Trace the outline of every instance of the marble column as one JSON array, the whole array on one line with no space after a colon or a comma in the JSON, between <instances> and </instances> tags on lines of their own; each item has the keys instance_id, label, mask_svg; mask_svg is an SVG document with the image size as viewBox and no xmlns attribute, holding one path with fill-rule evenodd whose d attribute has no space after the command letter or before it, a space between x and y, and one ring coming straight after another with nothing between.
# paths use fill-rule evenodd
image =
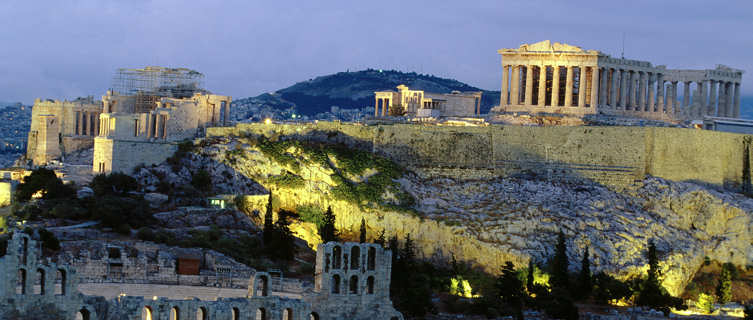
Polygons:
<instances>
[{"instance_id":1,"label":"marble column","mask_svg":"<svg viewBox=\"0 0 753 320\"><path fill-rule=\"evenodd\" d=\"M621 77L620 86L620 100L619 105L621 110L629 110L629 109L626 104L627 102L627 95L629 91L629 84L628 79L629 75L628 71L624 70L620 70Z\"/></svg>"},{"instance_id":2,"label":"marble column","mask_svg":"<svg viewBox=\"0 0 753 320\"><path fill-rule=\"evenodd\" d=\"M663 78L665 76L664 75L660 73L658 74L657 75L657 102L656 107L654 111L659 112L664 112L665 102L665 82Z\"/></svg>"},{"instance_id":3,"label":"marble column","mask_svg":"<svg viewBox=\"0 0 753 320\"><path fill-rule=\"evenodd\" d=\"M93 121L95 127L94 128L94 136L98 136L99 134L100 121L99 120L99 113L94 113L94 117L95 121Z\"/></svg>"},{"instance_id":4,"label":"marble column","mask_svg":"<svg viewBox=\"0 0 753 320\"><path fill-rule=\"evenodd\" d=\"M631 110L636 111L640 111L638 103L638 91L640 75L638 71L631 71L630 76L630 89L628 97L628 105Z\"/></svg>"},{"instance_id":5,"label":"marble column","mask_svg":"<svg viewBox=\"0 0 753 320\"><path fill-rule=\"evenodd\" d=\"M617 100L618 102L617 96L619 93L618 86L620 79L618 79L620 74L619 70L617 69L613 69L611 73L612 73L612 83L609 94L609 104L611 108L612 109L616 110L618 109L617 104Z\"/></svg>"},{"instance_id":6,"label":"marble column","mask_svg":"<svg viewBox=\"0 0 753 320\"><path fill-rule=\"evenodd\" d=\"M538 99L537 103L539 107L545 107L546 103L545 96L546 98L546 74L547 66L545 65L541 65L540 67L539 74L538 95Z\"/></svg>"},{"instance_id":7,"label":"marble column","mask_svg":"<svg viewBox=\"0 0 753 320\"><path fill-rule=\"evenodd\" d=\"M381 100L375 97L374 115L374 117L376 117L378 116L378 110L380 101Z\"/></svg>"},{"instance_id":8,"label":"marble column","mask_svg":"<svg viewBox=\"0 0 753 320\"><path fill-rule=\"evenodd\" d=\"M527 65L526 68L526 85L525 90L524 103L527 107L532 105L533 90L533 68L531 65Z\"/></svg>"},{"instance_id":9,"label":"marble column","mask_svg":"<svg viewBox=\"0 0 753 320\"><path fill-rule=\"evenodd\" d=\"M656 84L656 73L649 73L648 86L648 100L646 108L647 113L648 112L652 112L655 110L656 100L655 102Z\"/></svg>"},{"instance_id":10,"label":"marble column","mask_svg":"<svg viewBox=\"0 0 753 320\"><path fill-rule=\"evenodd\" d=\"M76 129L76 135L82 135L83 130L83 111L77 111L76 113L77 121L78 125Z\"/></svg>"},{"instance_id":11,"label":"marble column","mask_svg":"<svg viewBox=\"0 0 753 320\"><path fill-rule=\"evenodd\" d=\"M710 96L707 108L708 114L710 116L717 116L716 108L717 104L717 95L716 97L717 91L717 81L713 80L709 80L709 86Z\"/></svg>"},{"instance_id":12,"label":"marble column","mask_svg":"<svg viewBox=\"0 0 753 320\"><path fill-rule=\"evenodd\" d=\"M599 93L597 104L601 106L605 106L609 104L607 100L608 92L609 85L608 84L609 76L608 78L609 68L603 68L602 72L600 67L597 72L601 72L599 89Z\"/></svg>"},{"instance_id":13,"label":"marble column","mask_svg":"<svg viewBox=\"0 0 753 320\"><path fill-rule=\"evenodd\" d=\"M599 76L599 68L595 67L591 67L592 72L590 98L590 108L597 108L600 94L599 85L600 81Z\"/></svg>"},{"instance_id":14,"label":"marble column","mask_svg":"<svg viewBox=\"0 0 753 320\"><path fill-rule=\"evenodd\" d=\"M552 94L551 101L553 107L558 107L559 105L559 97L560 75L560 66L556 65L553 68Z\"/></svg>"},{"instance_id":15,"label":"marble column","mask_svg":"<svg viewBox=\"0 0 753 320\"><path fill-rule=\"evenodd\" d=\"M578 99L577 106L580 107L585 107L587 86L587 75L586 71L587 67L583 66L579 67L580 72L578 84Z\"/></svg>"},{"instance_id":16,"label":"marble column","mask_svg":"<svg viewBox=\"0 0 753 320\"><path fill-rule=\"evenodd\" d=\"M563 104L567 107L571 107L572 105L573 80L573 66L567 66L566 78L565 95L565 104Z\"/></svg>"},{"instance_id":17,"label":"marble column","mask_svg":"<svg viewBox=\"0 0 753 320\"><path fill-rule=\"evenodd\" d=\"M734 89L733 110L732 117L737 118L741 117L740 116L740 83L734 83Z\"/></svg>"},{"instance_id":18,"label":"marble column","mask_svg":"<svg viewBox=\"0 0 753 320\"><path fill-rule=\"evenodd\" d=\"M722 117L724 117L726 113L725 91L725 82L720 81L718 85L718 97L717 95L718 101L717 116Z\"/></svg>"},{"instance_id":19,"label":"marble column","mask_svg":"<svg viewBox=\"0 0 753 320\"><path fill-rule=\"evenodd\" d=\"M509 73L508 68L510 67L506 65L504 66L503 67L502 78L501 93L501 97L500 106L504 106L508 104L509 92L508 93L509 85Z\"/></svg>"},{"instance_id":20,"label":"marble column","mask_svg":"<svg viewBox=\"0 0 753 320\"><path fill-rule=\"evenodd\" d=\"M682 106L683 110L690 111L688 114L691 115L693 114L692 110L690 107L690 82L686 81L684 81L684 86L683 97Z\"/></svg>"},{"instance_id":21,"label":"marble column","mask_svg":"<svg viewBox=\"0 0 753 320\"><path fill-rule=\"evenodd\" d=\"M672 81L671 84L672 88L671 93L672 91L671 101L672 101L671 105L672 109L669 113L673 115L677 113L682 110L678 104L677 98L678 92L678 82L676 81Z\"/></svg>"},{"instance_id":22,"label":"marble column","mask_svg":"<svg viewBox=\"0 0 753 320\"><path fill-rule=\"evenodd\" d=\"M639 96L638 99L639 111L647 111L646 94L647 96L647 87L648 77L646 72L640 72Z\"/></svg>"},{"instance_id":23,"label":"marble column","mask_svg":"<svg viewBox=\"0 0 753 320\"><path fill-rule=\"evenodd\" d=\"M512 85L510 96L510 105L518 105L520 101L519 89L520 79L519 74L520 76L520 66L516 65L512 66L512 70L511 87Z\"/></svg>"},{"instance_id":24,"label":"marble column","mask_svg":"<svg viewBox=\"0 0 753 320\"><path fill-rule=\"evenodd\" d=\"M734 87L732 82L727 82L725 85L725 109L726 111L725 116L728 117L732 117L733 115L733 109L732 111L733 103L733 99L734 95L733 91Z\"/></svg>"},{"instance_id":25,"label":"marble column","mask_svg":"<svg viewBox=\"0 0 753 320\"><path fill-rule=\"evenodd\" d=\"M707 103L708 97L707 92L706 81L698 81L697 84L697 89L699 92L699 101L698 106L701 111L701 116L704 116L709 115L708 106L708 101Z\"/></svg>"}]
</instances>

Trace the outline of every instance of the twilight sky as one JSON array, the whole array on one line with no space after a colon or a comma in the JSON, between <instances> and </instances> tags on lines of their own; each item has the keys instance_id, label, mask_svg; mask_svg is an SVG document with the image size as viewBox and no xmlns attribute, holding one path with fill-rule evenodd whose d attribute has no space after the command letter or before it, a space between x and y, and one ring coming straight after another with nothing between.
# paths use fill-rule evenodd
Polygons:
<instances>
[{"instance_id":1,"label":"twilight sky","mask_svg":"<svg viewBox=\"0 0 753 320\"><path fill-rule=\"evenodd\" d=\"M548 39L598 50L619 57L625 32L625 57L644 60L671 68L712 68L717 64L724 64L745 70L742 87L743 94L753 94L753 0L723 0L716 2L706 0L556 1L533 0L523 1L482 0L376 1L301 1L113 0L20 1L2 0L0 7L0 100L32 103L35 97L62 99L89 95L100 96L109 88L115 68L154 65L191 68L206 74L206 87L213 92L240 98L276 90L313 77L343 71L370 68L397 69L453 78L484 89L499 90L501 75L497 50Z\"/></svg>"}]
</instances>

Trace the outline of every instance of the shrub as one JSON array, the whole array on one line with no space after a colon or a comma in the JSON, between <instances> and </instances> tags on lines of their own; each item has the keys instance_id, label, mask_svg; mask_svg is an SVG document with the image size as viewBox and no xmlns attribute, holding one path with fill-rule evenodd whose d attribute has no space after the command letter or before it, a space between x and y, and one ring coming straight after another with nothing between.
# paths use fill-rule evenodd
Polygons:
<instances>
[{"instance_id":1,"label":"shrub","mask_svg":"<svg viewBox=\"0 0 753 320\"><path fill-rule=\"evenodd\" d=\"M317 226L317 230L324 225L324 212L319 207L311 205L306 205L304 206L297 206L296 210L300 220L305 222L309 222L314 224Z\"/></svg>"},{"instance_id":2,"label":"shrub","mask_svg":"<svg viewBox=\"0 0 753 320\"><path fill-rule=\"evenodd\" d=\"M42 243L42 248L47 249L52 251L56 251L60 250L60 242L53 233L43 228L38 230L39 238Z\"/></svg>"},{"instance_id":3,"label":"shrub","mask_svg":"<svg viewBox=\"0 0 753 320\"><path fill-rule=\"evenodd\" d=\"M695 303L696 308L702 310L707 313L712 313L714 310L714 297L711 295L703 293L699 293L697 300Z\"/></svg>"},{"instance_id":4,"label":"shrub","mask_svg":"<svg viewBox=\"0 0 753 320\"><path fill-rule=\"evenodd\" d=\"M116 172L109 174L99 174L95 176L90 184L90 186L97 196L102 196L110 194L123 195L135 190L138 188L138 183L135 178L120 172Z\"/></svg>"},{"instance_id":5,"label":"shrub","mask_svg":"<svg viewBox=\"0 0 753 320\"><path fill-rule=\"evenodd\" d=\"M304 186L305 182L303 178L289 171L284 171L281 175L269 177L268 181L278 186L278 187L285 188L298 189Z\"/></svg>"},{"instance_id":6,"label":"shrub","mask_svg":"<svg viewBox=\"0 0 753 320\"><path fill-rule=\"evenodd\" d=\"M145 241L152 241L154 242L156 238L155 234L151 228L147 227L142 227L138 229L137 234L138 239Z\"/></svg>"},{"instance_id":7,"label":"shrub","mask_svg":"<svg viewBox=\"0 0 753 320\"><path fill-rule=\"evenodd\" d=\"M23 183L19 184L16 190L15 196L17 201L22 202L30 200L32 196L38 192L41 192L43 199L71 198L75 196L75 191L72 187L63 184L63 182L58 178L53 170L43 168L39 168L32 171L30 175L24 178Z\"/></svg>"},{"instance_id":8,"label":"shrub","mask_svg":"<svg viewBox=\"0 0 753 320\"><path fill-rule=\"evenodd\" d=\"M212 189L212 183L211 178L209 174L206 170L202 169L192 175L191 185L197 189L203 192L210 192Z\"/></svg>"}]
</instances>

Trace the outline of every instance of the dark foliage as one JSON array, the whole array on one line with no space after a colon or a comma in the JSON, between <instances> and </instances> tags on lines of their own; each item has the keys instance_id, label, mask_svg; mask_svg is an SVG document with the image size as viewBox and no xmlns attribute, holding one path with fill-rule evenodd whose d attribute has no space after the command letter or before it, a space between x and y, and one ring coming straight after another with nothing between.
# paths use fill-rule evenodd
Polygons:
<instances>
[{"instance_id":1,"label":"dark foliage","mask_svg":"<svg viewBox=\"0 0 753 320\"><path fill-rule=\"evenodd\" d=\"M131 191L138 189L138 182L132 176L117 172L109 174L99 174L95 176L90 184L90 185L96 196L113 195L124 195Z\"/></svg>"},{"instance_id":2,"label":"dark foliage","mask_svg":"<svg viewBox=\"0 0 753 320\"><path fill-rule=\"evenodd\" d=\"M362 218L361 225L359 231L359 242L362 243L366 243L366 225L365 220L366 219Z\"/></svg>"},{"instance_id":3,"label":"dark foliage","mask_svg":"<svg viewBox=\"0 0 753 320\"><path fill-rule=\"evenodd\" d=\"M587 298L591 293L593 288L592 277L590 269L589 251L587 247L581 262L581 268L580 272L578 276L577 292L577 298L582 299Z\"/></svg>"},{"instance_id":4,"label":"dark foliage","mask_svg":"<svg viewBox=\"0 0 753 320\"><path fill-rule=\"evenodd\" d=\"M658 258L654 242L650 241L648 245L648 250L647 254L649 267L647 278L643 282L641 290L636 301L636 305L648 307L662 311L667 317L671 308L685 309L682 299L672 297L661 284L661 276L658 264Z\"/></svg>"},{"instance_id":5,"label":"dark foliage","mask_svg":"<svg viewBox=\"0 0 753 320\"><path fill-rule=\"evenodd\" d=\"M334 241L339 241L339 235L337 230L335 226L336 218L332 211L331 207L328 207L324 215L323 224L321 228L320 227L318 231L321 238L324 243Z\"/></svg>"},{"instance_id":6,"label":"dark foliage","mask_svg":"<svg viewBox=\"0 0 753 320\"><path fill-rule=\"evenodd\" d=\"M628 283L622 282L603 272L600 272L593 276L593 286L592 295L595 302L602 304L606 304L611 300L617 300L629 297L633 295L633 291Z\"/></svg>"},{"instance_id":7,"label":"dark foliage","mask_svg":"<svg viewBox=\"0 0 753 320\"><path fill-rule=\"evenodd\" d=\"M405 314L411 317L422 317L427 313L432 311L433 306L431 300L432 291L430 273L420 271L421 267L426 265L417 262L415 255L415 248L409 234L407 234L404 247L400 250L396 236L390 239L390 248L393 252L393 259L392 278L390 290L391 296L396 308Z\"/></svg>"},{"instance_id":8,"label":"dark foliage","mask_svg":"<svg viewBox=\"0 0 753 320\"><path fill-rule=\"evenodd\" d=\"M201 169L192 175L191 184L193 187L205 193L211 192L213 188L210 174L204 169Z\"/></svg>"},{"instance_id":9,"label":"dark foliage","mask_svg":"<svg viewBox=\"0 0 753 320\"><path fill-rule=\"evenodd\" d=\"M555 255L552 260L552 270L551 283L553 288L555 287L567 290L569 288L568 271L568 262L566 241L564 233L561 229L560 231L555 249Z\"/></svg>"},{"instance_id":10,"label":"dark foliage","mask_svg":"<svg viewBox=\"0 0 753 320\"><path fill-rule=\"evenodd\" d=\"M16 201L23 202L28 201L36 193L41 191L42 199L55 199L66 198L75 196L75 190L71 186L63 184L63 182L56 176L54 171L46 168L39 168L32 171L30 175L24 178L22 183L18 185L15 194Z\"/></svg>"},{"instance_id":11,"label":"dark foliage","mask_svg":"<svg viewBox=\"0 0 753 320\"><path fill-rule=\"evenodd\" d=\"M716 293L717 297L719 303L724 304L730 302L732 297L732 281L733 279L732 274L733 270L736 271L736 269L734 265L730 263L723 264L716 289Z\"/></svg>"}]
</instances>

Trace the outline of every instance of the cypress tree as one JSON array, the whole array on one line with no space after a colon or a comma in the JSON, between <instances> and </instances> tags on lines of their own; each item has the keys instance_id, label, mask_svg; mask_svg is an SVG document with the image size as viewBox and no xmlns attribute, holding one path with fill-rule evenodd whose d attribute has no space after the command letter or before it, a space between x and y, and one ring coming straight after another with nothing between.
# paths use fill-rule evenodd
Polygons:
<instances>
[{"instance_id":1,"label":"cypress tree","mask_svg":"<svg viewBox=\"0 0 753 320\"><path fill-rule=\"evenodd\" d=\"M532 257L531 259L529 259L528 267L528 271L526 284L526 288L529 293L532 293L534 288L534 275L535 269Z\"/></svg>"},{"instance_id":2,"label":"cypress tree","mask_svg":"<svg viewBox=\"0 0 753 320\"><path fill-rule=\"evenodd\" d=\"M359 242L362 243L366 243L366 227L365 220L366 219L362 218L360 229Z\"/></svg>"},{"instance_id":3,"label":"cypress tree","mask_svg":"<svg viewBox=\"0 0 753 320\"><path fill-rule=\"evenodd\" d=\"M269 245L273 242L274 234L273 216L272 199L272 193L270 192L268 200L268 204L266 210L264 218L263 233L263 241L265 246Z\"/></svg>"},{"instance_id":4,"label":"cypress tree","mask_svg":"<svg viewBox=\"0 0 753 320\"><path fill-rule=\"evenodd\" d=\"M384 229L382 229L379 235L374 241L375 244L379 244L380 246L384 248L385 246L386 241L385 238L385 233Z\"/></svg>"},{"instance_id":5,"label":"cypress tree","mask_svg":"<svg viewBox=\"0 0 753 320\"><path fill-rule=\"evenodd\" d=\"M319 234L322 239L323 243L334 241L339 241L338 233L335 227L336 218L330 206L326 211L323 220L323 225L319 230Z\"/></svg>"},{"instance_id":6,"label":"cypress tree","mask_svg":"<svg viewBox=\"0 0 753 320\"><path fill-rule=\"evenodd\" d=\"M293 259L295 254L295 250L294 237L289 228L289 218L294 214L285 210L280 210L278 213L278 219L274 225L274 242L272 255L280 259L289 261Z\"/></svg>"},{"instance_id":7,"label":"cypress tree","mask_svg":"<svg viewBox=\"0 0 753 320\"><path fill-rule=\"evenodd\" d=\"M592 277L590 269L589 250L587 246L581 264L581 268L578 280L579 284L579 292L580 298L585 298L589 296L591 292L593 287L592 282Z\"/></svg>"},{"instance_id":8,"label":"cypress tree","mask_svg":"<svg viewBox=\"0 0 753 320\"><path fill-rule=\"evenodd\" d=\"M552 283L553 287L568 289L568 262L566 242L564 233L561 229L558 235L558 239L557 244L555 248L555 255L553 259L552 268Z\"/></svg>"},{"instance_id":9,"label":"cypress tree","mask_svg":"<svg viewBox=\"0 0 753 320\"><path fill-rule=\"evenodd\" d=\"M731 282L732 280L730 267L735 267L729 263L725 263L722 268L718 284L716 290L718 301L723 304L730 302L732 297Z\"/></svg>"}]
</instances>

